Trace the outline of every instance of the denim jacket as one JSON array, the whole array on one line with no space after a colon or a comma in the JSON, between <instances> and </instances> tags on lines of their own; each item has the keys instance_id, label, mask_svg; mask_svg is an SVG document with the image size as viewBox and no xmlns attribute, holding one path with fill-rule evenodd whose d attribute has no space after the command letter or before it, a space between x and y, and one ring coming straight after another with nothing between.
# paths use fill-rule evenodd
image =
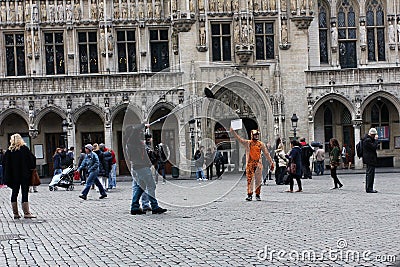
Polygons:
<instances>
[{"instance_id":1,"label":"denim jacket","mask_svg":"<svg viewBox=\"0 0 400 267\"><path fill-rule=\"evenodd\" d=\"M78 169L79 172L82 168L86 168L88 170L89 174L90 172L99 171L99 159L96 153L92 152L88 154L87 154Z\"/></svg>"}]
</instances>

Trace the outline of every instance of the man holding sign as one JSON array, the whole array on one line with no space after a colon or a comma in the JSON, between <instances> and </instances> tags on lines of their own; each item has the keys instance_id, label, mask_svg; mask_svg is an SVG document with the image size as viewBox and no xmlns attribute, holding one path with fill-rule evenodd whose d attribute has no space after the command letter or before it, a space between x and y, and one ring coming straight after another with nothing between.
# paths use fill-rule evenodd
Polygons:
<instances>
[{"instance_id":1,"label":"man holding sign","mask_svg":"<svg viewBox=\"0 0 400 267\"><path fill-rule=\"evenodd\" d=\"M241 144L244 145L246 152L246 165L247 187L247 193L248 195L246 199L248 201L252 200L253 191L254 187L253 185L255 179L256 190L255 188L256 198L257 201L261 201L260 195L261 189L262 175L262 171L263 167L261 157L261 150L267 159L270 163L270 170L273 171L274 169L274 163L264 143L259 141L259 137L260 133L258 130L251 130L251 140L246 140L242 138L236 133L234 129L234 125L231 126L230 131Z\"/></svg>"}]
</instances>

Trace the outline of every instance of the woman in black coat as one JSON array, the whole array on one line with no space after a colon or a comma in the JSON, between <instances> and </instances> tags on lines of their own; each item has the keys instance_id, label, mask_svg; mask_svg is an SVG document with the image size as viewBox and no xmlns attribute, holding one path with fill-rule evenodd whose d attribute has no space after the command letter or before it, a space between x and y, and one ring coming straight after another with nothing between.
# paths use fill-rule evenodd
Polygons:
<instances>
[{"instance_id":1,"label":"woman in black coat","mask_svg":"<svg viewBox=\"0 0 400 267\"><path fill-rule=\"evenodd\" d=\"M19 133L11 136L10 145L4 156L4 172L6 185L12 189L11 202L15 219L21 218L18 212L17 199L21 187L22 195L22 207L25 218L36 218L36 216L32 215L29 210L28 194L31 179L32 171L36 166L36 157L32 154Z\"/></svg>"},{"instance_id":2,"label":"woman in black coat","mask_svg":"<svg viewBox=\"0 0 400 267\"><path fill-rule=\"evenodd\" d=\"M302 186L301 182L302 172L302 167L301 150L299 142L296 140L292 140L291 143L291 150L288 156L288 157L290 161L289 166L291 162L296 164L296 173L290 174L289 175L290 188L287 192L293 192L293 189L294 183L293 179L296 179L298 186L298 190L295 192L302 192Z\"/></svg>"}]
</instances>

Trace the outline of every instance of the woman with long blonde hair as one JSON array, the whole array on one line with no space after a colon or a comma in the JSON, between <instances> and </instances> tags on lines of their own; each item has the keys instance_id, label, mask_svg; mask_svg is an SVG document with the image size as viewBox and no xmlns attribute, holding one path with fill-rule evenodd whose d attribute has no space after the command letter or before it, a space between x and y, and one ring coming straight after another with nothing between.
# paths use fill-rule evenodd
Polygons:
<instances>
[{"instance_id":1,"label":"woman with long blonde hair","mask_svg":"<svg viewBox=\"0 0 400 267\"><path fill-rule=\"evenodd\" d=\"M4 169L6 185L12 189L11 200L12 210L13 208L14 219L19 219L20 217L18 210L17 200L20 188L22 192L22 207L25 218L37 218L30 213L28 198L29 189L32 171L36 166L36 159L27 146L20 134L13 134L10 139L10 145L4 156Z\"/></svg>"}]
</instances>

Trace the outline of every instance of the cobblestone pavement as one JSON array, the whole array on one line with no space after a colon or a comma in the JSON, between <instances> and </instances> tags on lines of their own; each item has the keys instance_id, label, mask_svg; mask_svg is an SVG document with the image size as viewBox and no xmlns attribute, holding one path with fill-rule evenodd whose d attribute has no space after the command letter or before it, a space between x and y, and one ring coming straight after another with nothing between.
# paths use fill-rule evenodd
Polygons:
<instances>
[{"instance_id":1,"label":"cobblestone pavement","mask_svg":"<svg viewBox=\"0 0 400 267\"><path fill-rule=\"evenodd\" d=\"M107 199L100 200L95 190L91 190L87 201L77 198L83 186L77 185L74 191L59 190L51 193L46 185L40 185L38 193L30 194L31 210L39 218L13 220L9 201L10 189L0 189L0 266L389 266L394 265L395 254L399 259L400 191L399 174L377 174L375 185L379 194L368 194L364 192L363 175L347 175L339 176L345 186L340 190L329 190L334 183L328 175L315 177L311 180L304 180L304 193L284 193L288 186L278 186L269 181L267 186L262 187L262 201L245 202L245 179L238 180L238 175L224 176L222 180L199 182L192 180L180 180L157 185L157 194L162 206L169 209L167 213L160 215L130 215L131 182L119 182L117 188L109 193Z\"/></svg>"}]
</instances>

